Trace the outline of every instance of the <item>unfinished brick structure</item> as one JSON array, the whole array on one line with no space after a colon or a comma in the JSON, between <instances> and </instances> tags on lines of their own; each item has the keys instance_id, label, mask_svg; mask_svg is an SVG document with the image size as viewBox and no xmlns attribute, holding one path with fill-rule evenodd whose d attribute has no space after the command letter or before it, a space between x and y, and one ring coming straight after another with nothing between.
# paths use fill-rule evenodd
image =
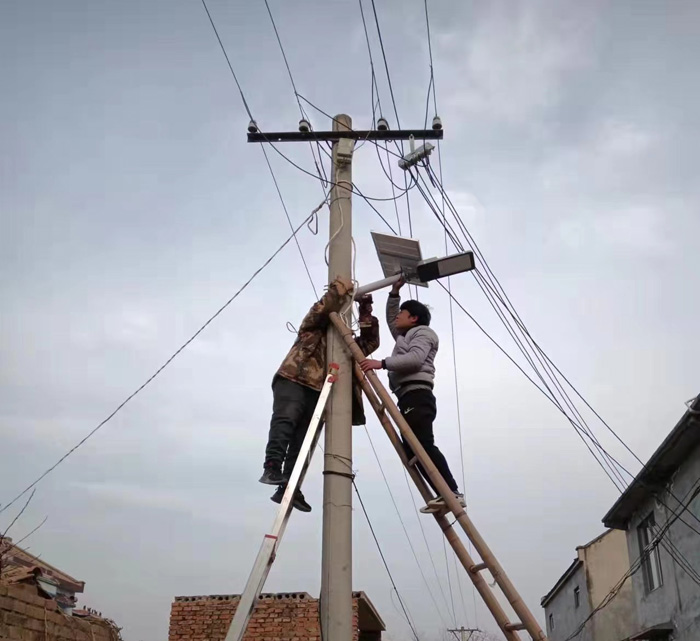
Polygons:
<instances>
[{"instance_id":1,"label":"unfinished brick structure","mask_svg":"<svg viewBox=\"0 0 700 641\"><path fill-rule=\"evenodd\" d=\"M81 618L65 614L60 610L56 601L37 594L37 590L29 586L0 585L0 641L10 640L23 641L103 641L120 641L119 631L104 619L97 617L87 617Z\"/></svg>"},{"instance_id":2,"label":"unfinished brick structure","mask_svg":"<svg viewBox=\"0 0 700 641\"><path fill-rule=\"evenodd\" d=\"M243 641L321 641L319 617L319 601L305 592L293 593L263 594L257 604ZM240 595L214 595L210 596L177 596L172 604L169 633L169 641L223 641L240 599ZM354 641L380 641L385 625L364 592L353 592Z\"/></svg>"}]
</instances>

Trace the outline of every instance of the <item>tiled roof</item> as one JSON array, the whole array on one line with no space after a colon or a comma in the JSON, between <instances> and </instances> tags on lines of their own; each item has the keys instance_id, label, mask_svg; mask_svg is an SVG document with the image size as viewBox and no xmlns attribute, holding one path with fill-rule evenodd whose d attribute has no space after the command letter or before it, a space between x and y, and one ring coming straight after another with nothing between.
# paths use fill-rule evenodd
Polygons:
<instances>
[{"instance_id":1,"label":"tiled roof","mask_svg":"<svg viewBox=\"0 0 700 641\"><path fill-rule=\"evenodd\" d=\"M11 543L11 539L7 538L0 542L4 543L3 550L3 562L0 576L0 580L6 583L17 583L28 580L37 576L37 572L44 580L55 581L63 590L80 593L84 590L84 582L80 581L19 547Z\"/></svg>"}]
</instances>

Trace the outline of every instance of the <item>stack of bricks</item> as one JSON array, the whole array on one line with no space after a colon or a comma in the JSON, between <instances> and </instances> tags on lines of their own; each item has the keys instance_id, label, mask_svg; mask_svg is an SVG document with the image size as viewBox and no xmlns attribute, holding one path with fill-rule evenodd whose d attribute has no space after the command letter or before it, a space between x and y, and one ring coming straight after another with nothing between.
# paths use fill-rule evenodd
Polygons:
<instances>
[{"instance_id":1,"label":"stack of bricks","mask_svg":"<svg viewBox=\"0 0 700 641\"><path fill-rule=\"evenodd\" d=\"M101 619L81 619L61 613L55 601L39 596L35 586L12 586L0 585L0 641L10 640L15 641L77 641L116 641L117 634L110 624Z\"/></svg>"},{"instance_id":2,"label":"stack of bricks","mask_svg":"<svg viewBox=\"0 0 700 641\"><path fill-rule=\"evenodd\" d=\"M321 641L319 614L319 601L306 593L281 593L279 594L263 594L256 605L244 636L244 641ZM169 641L223 641L240 600L239 595L214 595L206 596L176 597L172 605L169 632ZM358 604L356 596L353 600L353 641L358 641Z\"/></svg>"}]
</instances>

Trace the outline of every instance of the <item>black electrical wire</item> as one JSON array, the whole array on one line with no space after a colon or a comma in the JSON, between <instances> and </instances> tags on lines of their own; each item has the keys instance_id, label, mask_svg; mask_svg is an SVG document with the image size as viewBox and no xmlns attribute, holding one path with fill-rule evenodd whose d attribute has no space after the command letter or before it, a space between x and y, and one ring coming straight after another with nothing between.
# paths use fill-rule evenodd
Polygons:
<instances>
[{"instance_id":1,"label":"black electrical wire","mask_svg":"<svg viewBox=\"0 0 700 641\"><path fill-rule=\"evenodd\" d=\"M218 32L208 8L205 0L201 0L203 6L209 19L211 25L227 62L232 75L237 86L245 109L251 121L254 120L250 109L248 105L240 84Z\"/></svg>"},{"instance_id":2,"label":"black electrical wire","mask_svg":"<svg viewBox=\"0 0 700 641\"><path fill-rule=\"evenodd\" d=\"M531 345L533 352L555 383L566 404L574 408L575 413L582 418L580 414L558 380L556 374L559 374L577 395L603 424L608 430L640 464L644 465L641 460L615 431L591 406L580 393L563 374L532 337L511 302L500 283L493 273L478 246L447 195L441 182L428 166L428 171L432 173L431 181L435 183L436 179L440 190L445 196L451 207L452 212L470 244L491 276L492 280L484 278L483 282L501 303ZM609 454L602 446L600 452L607 460L609 464L614 463L619 469L615 474L621 481L623 486L627 485L619 472L619 470L623 471L633 480L634 475ZM700 536L700 531L691 525L683 521L691 529ZM696 522L700 523L700 518L691 513L691 515ZM592 430L586 425L587 430L592 434ZM671 491L670 495L677 499ZM421 179L425 186L425 181Z\"/></svg>"},{"instance_id":3,"label":"black electrical wire","mask_svg":"<svg viewBox=\"0 0 700 641\"><path fill-rule=\"evenodd\" d=\"M240 94L245 109L251 121L254 121L252 114L242 89L227 52L220 37L213 19L204 0L201 0L210 23L227 63ZM276 177L265 148L261 146L265 160L291 230L293 231L293 225ZM306 260L299 242L295 234L294 238L296 245L315 296L318 300L318 294ZM280 41L280 45L293 87L294 82ZM312 155L318 171L318 166L311 146ZM280 40L276 27L272 19L274 29ZM320 169L319 171L319 178L323 181ZM323 193L327 198L327 195L324 188Z\"/></svg>"},{"instance_id":4,"label":"black electrical wire","mask_svg":"<svg viewBox=\"0 0 700 641\"><path fill-rule=\"evenodd\" d=\"M405 524L402 517L387 478L368 429L365 424L365 431L373 453L383 479L398 518L401 524L404 533L421 576L437 612L445 627L449 627L439 607L436 599L431 589L419 560ZM438 585L442 593L443 599L447 608L446 598L442 590L442 586L438 578ZM437 570L431 555L429 556L435 573L437 578Z\"/></svg>"},{"instance_id":5,"label":"black electrical wire","mask_svg":"<svg viewBox=\"0 0 700 641\"><path fill-rule=\"evenodd\" d=\"M407 622L413 634L416 641L419 641L419 638L408 612L404 602L399 592L383 552L380 545L374 529L354 479L352 482L363 512L380 555L381 559L389 577L393 589L396 594Z\"/></svg>"}]
</instances>

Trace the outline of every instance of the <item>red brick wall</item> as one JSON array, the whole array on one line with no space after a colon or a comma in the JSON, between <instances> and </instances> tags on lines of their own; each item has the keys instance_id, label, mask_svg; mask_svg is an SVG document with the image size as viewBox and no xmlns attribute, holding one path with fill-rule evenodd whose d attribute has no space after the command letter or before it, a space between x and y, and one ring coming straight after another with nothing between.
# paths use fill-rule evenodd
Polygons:
<instances>
[{"instance_id":1,"label":"red brick wall","mask_svg":"<svg viewBox=\"0 0 700 641\"><path fill-rule=\"evenodd\" d=\"M117 641L117 635L110 625L103 621L82 619L62 614L59 610L55 601L38 596L35 588L18 586L0 586L0 641L7 639L19 641L91 641Z\"/></svg>"},{"instance_id":2,"label":"red brick wall","mask_svg":"<svg viewBox=\"0 0 700 641\"><path fill-rule=\"evenodd\" d=\"M292 593L288 594L265 595L258 601L243 641L321 641L318 600L305 593ZM169 641L223 641L239 602L239 596L220 595L207 596L176 597L172 605L169 634ZM353 599L353 615L354 641L358 640L357 599Z\"/></svg>"}]
</instances>

